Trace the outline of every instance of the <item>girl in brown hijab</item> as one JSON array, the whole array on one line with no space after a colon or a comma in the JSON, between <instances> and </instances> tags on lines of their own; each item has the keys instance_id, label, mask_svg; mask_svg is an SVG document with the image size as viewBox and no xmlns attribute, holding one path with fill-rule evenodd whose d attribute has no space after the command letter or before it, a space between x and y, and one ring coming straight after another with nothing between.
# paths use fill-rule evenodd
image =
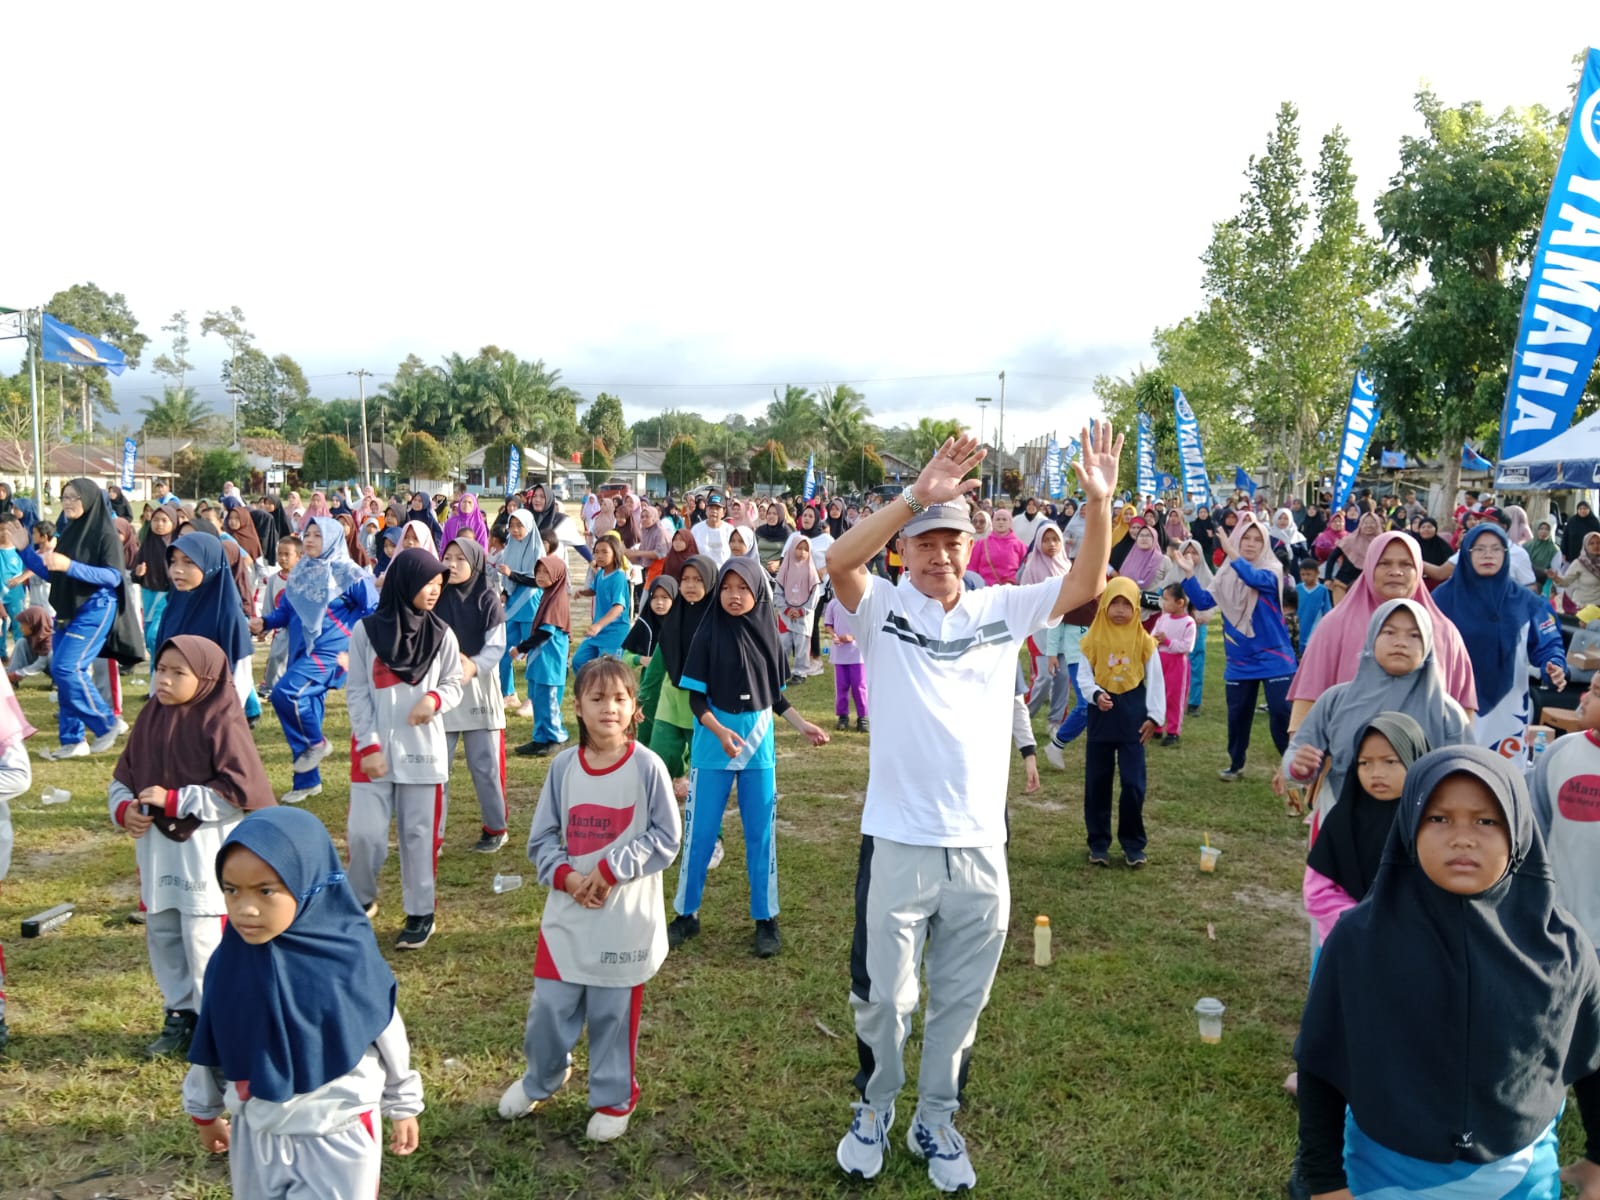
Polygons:
<instances>
[{"instance_id":1,"label":"girl in brown hijab","mask_svg":"<svg viewBox=\"0 0 1600 1200\"><path fill-rule=\"evenodd\" d=\"M111 820L134 837L151 966L162 992L166 1018L161 1036L146 1049L152 1056L179 1056L187 1049L200 1003L206 966L221 937L225 906L214 876L214 863L223 841L247 811L276 803L232 682L232 667L222 649L205 637L181 636L168 639L158 651L149 702L143 707L115 767L108 797Z\"/></svg>"}]
</instances>

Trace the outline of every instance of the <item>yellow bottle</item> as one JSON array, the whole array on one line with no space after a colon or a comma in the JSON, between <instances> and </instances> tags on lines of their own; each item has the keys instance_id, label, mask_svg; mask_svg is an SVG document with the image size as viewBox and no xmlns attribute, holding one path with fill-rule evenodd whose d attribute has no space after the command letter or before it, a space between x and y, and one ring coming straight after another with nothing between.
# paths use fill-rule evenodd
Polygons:
<instances>
[{"instance_id":1,"label":"yellow bottle","mask_svg":"<svg viewBox=\"0 0 1600 1200\"><path fill-rule=\"evenodd\" d=\"M1048 916L1041 915L1036 917L1034 933L1034 960L1036 965L1043 966L1048 966L1052 962L1051 947L1051 930Z\"/></svg>"}]
</instances>

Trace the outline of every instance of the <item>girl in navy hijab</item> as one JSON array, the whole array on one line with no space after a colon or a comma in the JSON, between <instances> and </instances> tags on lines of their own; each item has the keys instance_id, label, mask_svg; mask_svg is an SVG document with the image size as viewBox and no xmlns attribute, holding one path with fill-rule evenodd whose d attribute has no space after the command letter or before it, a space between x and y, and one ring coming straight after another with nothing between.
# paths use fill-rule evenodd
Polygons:
<instances>
[{"instance_id":1,"label":"girl in navy hijab","mask_svg":"<svg viewBox=\"0 0 1600 1200\"><path fill-rule=\"evenodd\" d=\"M242 705L253 691L250 665L254 647L233 574L229 569L220 538L196 531L177 538L166 550L168 578L172 589L163 612L155 643L158 647L174 636L191 635L205 638L220 647L229 661L234 686Z\"/></svg>"},{"instance_id":2,"label":"girl in navy hijab","mask_svg":"<svg viewBox=\"0 0 1600 1200\"><path fill-rule=\"evenodd\" d=\"M1433 593L1433 601L1458 630L1473 668L1478 704L1473 736L1479 745L1513 754L1523 754L1526 729L1533 715L1529 683L1530 667L1537 668L1558 690L1565 689L1567 665L1558 626L1553 612L1537 593L1511 579L1507 535L1494 521L1485 521L1464 534L1455 573Z\"/></svg>"},{"instance_id":3,"label":"girl in navy hijab","mask_svg":"<svg viewBox=\"0 0 1600 1200\"><path fill-rule=\"evenodd\" d=\"M228 1151L234 1196L299 1195L376 1196L381 1168L380 1116L391 1120L390 1153L414 1153L419 1141L417 1117L424 1107L420 1075L410 1067L406 1029L396 1007L397 983L348 884L338 853L321 821L306 811L272 808L239 822L216 856L216 871L228 910L228 925L206 971L205 991L183 1090L185 1111L195 1120L203 1147L214 1154Z\"/></svg>"}]
</instances>

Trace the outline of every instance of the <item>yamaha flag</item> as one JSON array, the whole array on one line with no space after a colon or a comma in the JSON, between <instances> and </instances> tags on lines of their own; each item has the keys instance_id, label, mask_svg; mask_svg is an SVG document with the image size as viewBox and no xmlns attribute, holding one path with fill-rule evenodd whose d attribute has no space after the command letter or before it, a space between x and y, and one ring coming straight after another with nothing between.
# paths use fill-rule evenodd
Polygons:
<instances>
[{"instance_id":1,"label":"yamaha flag","mask_svg":"<svg viewBox=\"0 0 1600 1200\"><path fill-rule=\"evenodd\" d=\"M120 481L121 489L130 490L134 487L137 451L137 442L133 437L124 438L123 454Z\"/></svg>"},{"instance_id":2,"label":"yamaha flag","mask_svg":"<svg viewBox=\"0 0 1600 1200\"><path fill-rule=\"evenodd\" d=\"M1149 498L1156 494L1157 487L1153 427L1152 418L1143 412L1137 414L1137 432L1136 481L1137 489L1142 496Z\"/></svg>"},{"instance_id":3,"label":"yamaha flag","mask_svg":"<svg viewBox=\"0 0 1600 1200\"><path fill-rule=\"evenodd\" d=\"M1358 370L1353 381L1343 433L1340 443L1333 508L1340 511L1347 503L1362 461L1370 445L1377 419L1378 402L1374 388L1365 372Z\"/></svg>"},{"instance_id":4,"label":"yamaha flag","mask_svg":"<svg viewBox=\"0 0 1600 1200\"><path fill-rule=\"evenodd\" d=\"M522 458L520 448L514 445L509 448L506 483L506 493L508 497L518 490L521 480Z\"/></svg>"},{"instance_id":5,"label":"yamaha flag","mask_svg":"<svg viewBox=\"0 0 1600 1200\"><path fill-rule=\"evenodd\" d=\"M1588 50L1563 154L1558 164L1526 290L1502 416L1499 458L1503 461L1539 446L1569 427L1600 348L1600 184L1600 49Z\"/></svg>"},{"instance_id":6,"label":"yamaha flag","mask_svg":"<svg viewBox=\"0 0 1600 1200\"><path fill-rule=\"evenodd\" d=\"M808 461L805 475L803 493L803 501L810 502L814 497L817 490L817 480L814 469L814 453L808 456Z\"/></svg>"},{"instance_id":7,"label":"yamaha flag","mask_svg":"<svg viewBox=\"0 0 1600 1200\"><path fill-rule=\"evenodd\" d=\"M1180 464L1186 494L1190 505L1214 507L1197 419L1189 403L1179 388L1172 386Z\"/></svg>"}]
</instances>

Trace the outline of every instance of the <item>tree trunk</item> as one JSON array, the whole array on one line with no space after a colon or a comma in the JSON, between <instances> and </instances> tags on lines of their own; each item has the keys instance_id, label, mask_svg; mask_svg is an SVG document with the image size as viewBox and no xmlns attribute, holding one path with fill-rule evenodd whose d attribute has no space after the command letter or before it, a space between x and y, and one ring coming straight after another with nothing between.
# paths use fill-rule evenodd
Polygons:
<instances>
[{"instance_id":1,"label":"tree trunk","mask_svg":"<svg viewBox=\"0 0 1600 1200\"><path fill-rule=\"evenodd\" d=\"M1454 514L1456 493L1460 485L1461 471L1461 444L1459 440L1446 441L1441 450L1443 473L1441 488L1442 496L1441 510L1437 513L1440 536L1448 537L1453 533L1455 526Z\"/></svg>"}]
</instances>

